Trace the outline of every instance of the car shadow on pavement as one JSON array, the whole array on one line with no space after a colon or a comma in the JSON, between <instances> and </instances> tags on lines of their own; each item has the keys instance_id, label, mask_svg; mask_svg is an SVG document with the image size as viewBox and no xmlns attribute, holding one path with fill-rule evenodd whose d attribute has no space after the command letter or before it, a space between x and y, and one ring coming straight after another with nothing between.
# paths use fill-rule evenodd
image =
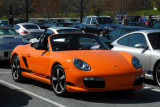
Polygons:
<instances>
[{"instance_id":1,"label":"car shadow on pavement","mask_svg":"<svg viewBox=\"0 0 160 107\"><path fill-rule=\"evenodd\" d=\"M97 103L101 103L118 104L147 104L156 102L160 102L160 89L159 91L153 90L151 90L155 88L143 88L145 89L141 89L132 91L113 91L101 92L97 92L75 93L71 93L64 97L61 98L64 98L78 100L88 102ZM51 91L51 89L50 85L34 80L28 79L27 79L22 83L25 84L29 84L35 86L37 86L44 89ZM53 95L55 95L54 92Z\"/></svg>"},{"instance_id":2,"label":"car shadow on pavement","mask_svg":"<svg viewBox=\"0 0 160 107\"><path fill-rule=\"evenodd\" d=\"M0 85L0 90L1 88L0 93L0 107L22 107L28 105L30 99L31 101L32 99L32 97L16 89L12 89L1 84Z\"/></svg>"},{"instance_id":3,"label":"car shadow on pavement","mask_svg":"<svg viewBox=\"0 0 160 107\"><path fill-rule=\"evenodd\" d=\"M147 104L156 102L160 102L160 92L154 91L151 89L139 89L141 90L136 90L132 92L128 91L117 91L103 92L99 92L83 93L75 93L68 96L66 98L79 100L87 102L98 103L116 104L145 104L145 103Z\"/></svg>"},{"instance_id":4,"label":"car shadow on pavement","mask_svg":"<svg viewBox=\"0 0 160 107\"><path fill-rule=\"evenodd\" d=\"M10 69L10 62L8 61L0 61L0 68L6 69Z\"/></svg>"}]
</instances>

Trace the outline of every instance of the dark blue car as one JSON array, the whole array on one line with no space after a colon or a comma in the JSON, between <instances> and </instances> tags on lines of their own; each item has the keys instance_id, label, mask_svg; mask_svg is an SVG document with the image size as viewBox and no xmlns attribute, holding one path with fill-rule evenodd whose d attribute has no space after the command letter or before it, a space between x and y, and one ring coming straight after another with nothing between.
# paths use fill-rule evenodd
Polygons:
<instances>
[{"instance_id":1,"label":"dark blue car","mask_svg":"<svg viewBox=\"0 0 160 107\"><path fill-rule=\"evenodd\" d=\"M80 25L81 30L82 30L87 33L93 33L98 35L99 36L103 36L115 28L121 26L113 17L105 16L88 16L84 18L82 23Z\"/></svg>"}]
</instances>

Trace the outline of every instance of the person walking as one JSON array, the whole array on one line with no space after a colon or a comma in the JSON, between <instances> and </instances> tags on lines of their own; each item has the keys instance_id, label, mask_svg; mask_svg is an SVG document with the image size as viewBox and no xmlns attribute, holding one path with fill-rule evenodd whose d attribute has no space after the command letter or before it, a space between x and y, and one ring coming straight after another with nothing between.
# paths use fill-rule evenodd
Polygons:
<instances>
[{"instance_id":1,"label":"person walking","mask_svg":"<svg viewBox=\"0 0 160 107\"><path fill-rule=\"evenodd\" d=\"M127 16L127 14L124 19L122 21L122 25L127 26L129 26L129 20Z\"/></svg>"},{"instance_id":2,"label":"person walking","mask_svg":"<svg viewBox=\"0 0 160 107\"><path fill-rule=\"evenodd\" d=\"M13 27L13 23L14 19L13 18L11 14L8 20L9 24Z\"/></svg>"},{"instance_id":3,"label":"person walking","mask_svg":"<svg viewBox=\"0 0 160 107\"><path fill-rule=\"evenodd\" d=\"M148 23L148 27L151 28L153 26L153 22L152 15L149 15Z\"/></svg>"}]
</instances>

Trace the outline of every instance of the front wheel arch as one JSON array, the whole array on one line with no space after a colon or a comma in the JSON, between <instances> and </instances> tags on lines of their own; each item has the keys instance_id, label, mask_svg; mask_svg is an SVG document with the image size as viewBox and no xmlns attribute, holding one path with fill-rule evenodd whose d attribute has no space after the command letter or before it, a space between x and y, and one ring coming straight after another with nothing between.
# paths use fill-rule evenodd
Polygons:
<instances>
[{"instance_id":1,"label":"front wheel arch","mask_svg":"<svg viewBox=\"0 0 160 107\"><path fill-rule=\"evenodd\" d=\"M157 61L156 62L153 69L153 76L154 78L156 68L159 63L160 63L160 59Z\"/></svg>"},{"instance_id":2,"label":"front wheel arch","mask_svg":"<svg viewBox=\"0 0 160 107\"><path fill-rule=\"evenodd\" d=\"M157 71L158 67L160 67L160 60L158 60L155 65L154 67L153 76L155 82L159 87L160 85L160 80L158 80L157 74L158 76Z\"/></svg>"}]
</instances>

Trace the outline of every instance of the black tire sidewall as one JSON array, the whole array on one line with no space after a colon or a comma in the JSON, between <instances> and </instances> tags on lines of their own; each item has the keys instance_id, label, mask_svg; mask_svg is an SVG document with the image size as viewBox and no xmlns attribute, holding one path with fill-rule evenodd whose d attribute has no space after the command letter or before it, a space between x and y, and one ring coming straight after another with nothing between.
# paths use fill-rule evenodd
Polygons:
<instances>
[{"instance_id":1,"label":"black tire sidewall","mask_svg":"<svg viewBox=\"0 0 160 107\"><path fill-rule=\"evenodd\" d=\"M16 80L13 76L13 67L12 66L15 59L18 59L20 65L20 61L18 56L16 56L18 55L14 56L11 62L11 67L12 77L14 81L19 82L23 79L22 78L21 71L17 72L19 73L19 76Z\"/></svg>"},{"instance_id":2,"label":"black tire sidewall","mask_svg":"<svg viewBox=\"0 0 160 107\"><path fill-rule=\"evenodd\" d=\"M160 66L160 63L158 63L155 70L154 75L154 80L158 86L160 86L160 82L157 77L157 70Z\"/></svg>"}]
</instances>

